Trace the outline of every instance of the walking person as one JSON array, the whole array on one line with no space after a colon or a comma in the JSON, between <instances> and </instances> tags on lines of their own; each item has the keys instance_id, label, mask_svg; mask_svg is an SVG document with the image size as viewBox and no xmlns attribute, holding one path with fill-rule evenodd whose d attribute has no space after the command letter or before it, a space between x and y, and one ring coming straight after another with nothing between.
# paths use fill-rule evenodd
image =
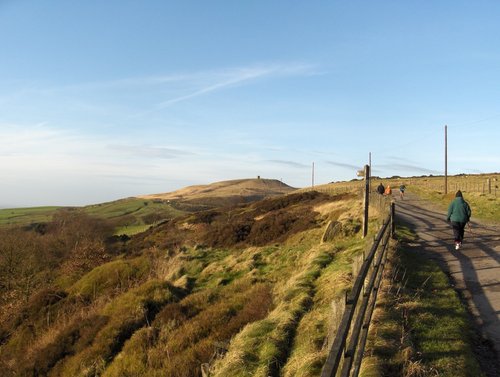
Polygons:
<instances>
[{"instance_id":1,"label":"walking person","mask_svg":"<svg viewBox=\"0 0 500 377\"><path fill-rule=\"evenodd\" d=\"M405 199L404 198L404 194L406 187L404 184L401 184L399 188L400 196L401 200Z\"/></svg>"},{"instance_id":2,"label":"walking person","mask_svg":"<svg viewBox=\"0 0 500 377\"><path fill-rule=\"evenodd\" d=\"M466 225L470 220L471 214L471 210L469 205L463 198L462 192L459 189L456 193L455 198L449 205L447 217L447 221L451 223L453 230L455 246L456 250L460 249L463 241L464 235L464 230Z\"/></svg>"},{"instance_id":3,"label":"walking person","mask_svg":"<svg viewBox=\"0 0 500 377\"><path fill-rule=\"evenodd\" d=\"M381 182L377 188L377 192L381 195L383 195L385 190L385 188Z\"/></svg>"}]
</instances>

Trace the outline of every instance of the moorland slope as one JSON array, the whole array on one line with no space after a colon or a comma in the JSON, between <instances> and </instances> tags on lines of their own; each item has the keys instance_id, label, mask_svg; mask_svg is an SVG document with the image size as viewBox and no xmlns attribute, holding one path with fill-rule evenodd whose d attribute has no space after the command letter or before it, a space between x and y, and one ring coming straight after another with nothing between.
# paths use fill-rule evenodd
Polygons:
<instances>
[{"instance_id":1,"label":"moorland slope","mask_svg":"<svg viewBox=\"0 0 500 377\"><path fill-rule=\"evenodd\" d=\"M201 376L201 367L217 376L279 376L317 375L327 354L326 344L335 326L331 313L332 301L343 296L351 281L352 262L367 245L358 235L360 227L361 202L355 194L331 196L313 191L264 199L257 202L180 215L128 239L112 237L104 219L98 220L84 213L72 211L61 212L43 228L18 228L0 231L1 260L0 367L5 376ZM336 238L323 243L322 236L330 220L344 224Z\"/></svg>"}]
</instances>

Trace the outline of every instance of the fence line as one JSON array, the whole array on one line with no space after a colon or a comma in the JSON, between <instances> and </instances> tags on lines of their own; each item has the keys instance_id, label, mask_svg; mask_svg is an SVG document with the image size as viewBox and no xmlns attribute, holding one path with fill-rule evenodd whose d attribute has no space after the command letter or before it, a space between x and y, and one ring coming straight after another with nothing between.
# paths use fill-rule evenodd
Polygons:
<instances>
[{"instance_id":1,"label":"fence line","mask_svg":"<svg viewBox=\"0 0 500 377\"><path fill-rule=\"evenodd\" d=\"M499 184L500 175L491 175L489 176L480 177L474 176L454 176L448 177L448 192L453 192L459 190L470 193L489 194L497 197L500 190ZM431 178L422 178L414 179L412 178L408 179L409 184L420 185L438 192L444 191L444 177L435 177Z\"/></svg>"},{"instance_id":2,"label":"fence line","mask_svg":"<svg viewBox=\"0 0 500 377\"><path fill-rule=\"evenodd\" d=\"M369 252L364 261L349 295L346 295L346 301L345 310L335 338L321 373L321 377L335 377L340 366L342 364L341 376L346 377L350 376L351 369L354 363L353 376L357 376L361 362L371 318L387 255L386 251L390 236L394 234L394 203L391 203L391 210L374 240ZM366 280L370 270L371 272L367 285ZM354 325L352 321L355 316Z\"/></svg>"}]
</instances>

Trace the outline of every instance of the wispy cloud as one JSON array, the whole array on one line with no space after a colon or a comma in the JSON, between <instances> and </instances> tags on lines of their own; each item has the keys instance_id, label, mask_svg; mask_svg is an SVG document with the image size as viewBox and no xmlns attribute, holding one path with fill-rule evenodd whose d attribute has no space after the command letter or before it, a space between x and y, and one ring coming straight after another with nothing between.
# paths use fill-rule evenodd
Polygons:
<instances>
[{"instance_id":1,"label":"wispy cloud","mask_svg":"<svg viewBox=\"0 0 500 377\"><path fill-rule=\"evenodd\" d=\"M290 167L302 169L307 168L309 168L309 166L301 163L298 163L293 161L281 160L267 160L267 162L268 162L281 165L285 165Z\"/></svg>"},{"instance_id":2,"label":"wispy cloud","mask_svg":"<svg viewBox=\"0 0 500 377\"><path fill-rule=\"evenodd\" d=\"M11 103L15 104L28 96L32 99L31 103L43 106L46 112L59 113L60 107L52 108L52 104L59 103L74 111L83 111L98 115L111 115L119 117L124 116L128 119L144 116L192 99L239 86L246 85L262 79L277 79L287 77L298 77L318 75L323 73L318 71L316 66L309 64L291 62L289 63L252 65L222 69L188 72L178 72L140 77L127 77L111 80L83 82L66 85L51 85L44 82L34 82L18 83L16 87L3 93L0 89L0 103Z\"/></svg>"},{"instance_id":3,"label":"wispy cloud","mask_svg":"<svg viewBox=\"0 0 500 377\"><path fill-rule=\"evenodd\" d=\"M108 148L113 151L118 152L130 156L147 158L151 158L172 159L188 155L193 155L193 153L188 151L165 147L158 146L138 145L109 145Z\"/></svg>"},{"instance_id":4,"label":"wispy cloud","mask_svg":"<svg viewBox=\"0 0 500 377\"><path fill-rule=\"evenodd\" d=\"M331 165L344 168L353 170L357 170L361 169L361 166L356 165L352 164L337 162L331 161L327 161L325 162Z\"/></svg>"},{"instance_id":5,"label":"wispy cloud","mask_svg":"<svg viewBox=\"0 0 500 377\"><path fill-rule=\"evenodd\" d=\"M60 145L64 145L72 136L66 131L56 129L48 126L46 121L30 125L23 125L4 123L0 124L0 138L2 146L2 154L4 155L23 154L31 151L40 150L49 145L53 146Z\"/></svg>"},{"instance_id":6,"label":"wispy cloud","mask_svg":"<svg viewBox=\"0 0 500 377\"><path fill-rule=\"evenodd\" d=\"M418 173L427 174L441 174L442 172L424 167L408 164L384 164L380 165L376 165L380 168L382 168L387 171L388 170L403 172L406 174Z\"/></svg>"},{"instance_id":7,"label":"wispy cloud","mask_svg":"<svg viewBox=\"0 0 500 377\"><path fill-rule=\"evenodd\" d=\"M187 100L229 87L233 87L243 83L262 78L307 75L311 75L316 74L314 66L302 64L291 64L287 65L274 65L255 67L249 67L220 71L194 74L193 78L198 80L203 77L203 81L212 81L212 82L186 94L168 99L158 104L155 109L159 110L179 102Z\"/></svg>"}]
</instances>

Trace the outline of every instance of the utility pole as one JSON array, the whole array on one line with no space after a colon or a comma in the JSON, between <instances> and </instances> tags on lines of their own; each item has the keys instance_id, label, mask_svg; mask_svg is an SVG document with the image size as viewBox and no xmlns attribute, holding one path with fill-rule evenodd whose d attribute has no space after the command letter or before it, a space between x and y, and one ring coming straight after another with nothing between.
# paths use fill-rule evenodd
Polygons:
<instances>
[{"instance_id":1,"label":"utility pole","mask_svg":"<svg viewBox=\"0 0 500 377\"><path fill-rule=\"evenodd\" d=\"M369 152L369 174L370 172L369 177L369 183L368 185L370 193L371 191L371 178L372 172L371 174L372 170L371 157L371 152Z\"/></svg>"},{"instance_id":2,"label":"utility pole","mask_svg":"<svg viewBox=\"0 0 500 377\"><path fill-rule=\"evenodd\" d=\"M314 161L312 164L312 187L314 190L314 173L315 175L314 167L315 169L314 165Z\"/></svg>"},{"instance_id":3,"label":"utility pole","mask_svg":"<svg viewBox=\"0 0 500 377\"><path fill-rule=\"evenodd\" d=\"M364 170L365 183L364 198L364 207L363 228L363 238L367 236L368 230L368 226L369 204L369 187L370 173L370 169L369 165L365 165Z\"/></svg>"},{"instance_id":4,"label":"utility pole","mask_svg":"<svg viewBox=\"0 0 500 377\"><path fill-rule=\"evenodd\" d=\"M444 190L444 194L446 195L448 191L447 178L448 173L447 172L447 168L448 164L447 159L447 125L445 125L445 180L444 184L445 184Z\"/></svg>"}]
</instances>

